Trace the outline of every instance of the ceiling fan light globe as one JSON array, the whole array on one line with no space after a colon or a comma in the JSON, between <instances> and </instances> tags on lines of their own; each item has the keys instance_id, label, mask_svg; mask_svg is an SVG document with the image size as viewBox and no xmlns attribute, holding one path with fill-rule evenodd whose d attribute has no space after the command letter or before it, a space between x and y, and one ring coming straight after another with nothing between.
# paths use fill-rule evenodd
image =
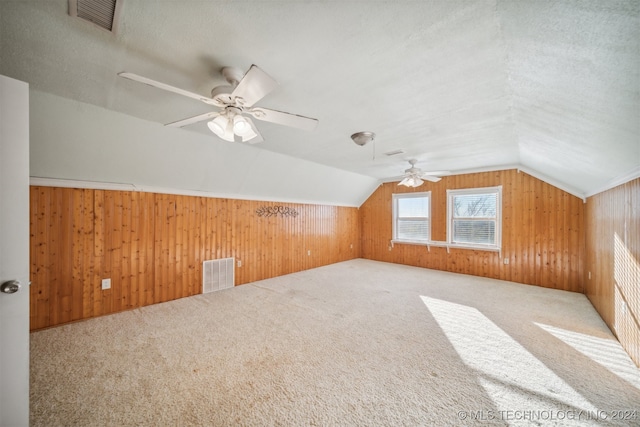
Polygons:
<instances>
[{"instance_id":1,"label":"ceiling fan light globe","mask_svg":"<svg viewBox=\"0 0 640 427\"><path fill-rule=\"evenodd\" d=\"M407 176L400 182L397 184L404 186L414 188L421 186L424 182L424 181L417 177L413 176Z\"/></svg>"},{"instance_id":2,"label":"ceiling fan light globe","mask_svg":"<svg viewBox=\"0 0 640 427\"><path fill-rule=\"evenodd\" d=\"M225 117L221 116L217 116L212 120L207 123L207 125L212 132L219 137L223 137L227 126L227 121Z\"/></svg>"},{"instance_id":3,"label":"ceiling fan light globe","mask_svg":"<svg viewBox=\"0 0 640 427\"><path fill-rule=\"evenodd\" d=\"M257 134L250 126L249 129L245 134L241 135L243 143L244 142L246 142L256 137L257 135Z\"/></svg>"},{"instance_id":4,"label":"ceiling fan light globe","mask_svg":"<svg viewBox=\"0 0 640 427\"><path fill-rule=\"evenodd\" d=\"M247 136L251 133L255 134L251 128L251 127L245 118L241 116L236 115L233 120L233 130L236 135L243 136L247 135Z\"/></svg>"}]
</instances>

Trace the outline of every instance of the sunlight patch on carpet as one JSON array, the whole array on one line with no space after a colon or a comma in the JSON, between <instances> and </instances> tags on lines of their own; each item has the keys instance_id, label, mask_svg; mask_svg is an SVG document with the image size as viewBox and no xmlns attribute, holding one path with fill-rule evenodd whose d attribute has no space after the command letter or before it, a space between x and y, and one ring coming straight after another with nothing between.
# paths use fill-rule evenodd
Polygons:
<instances>
[{"instance_id":1,"label":"sunlight patch on carpet","mask_svg":"<svg viewBox=\"0 0 640 427\"><path fill-rule=\"evenodd\" d=\"M588 413L596 413L598 409L591 404L581 395L499 327L475 308L425 296L420 297L464 363L476 372L479 382L500 411L523 411L560 410L584 411Z\"/></svg>"},{"instance_id":2,"label":"sunlight patch on carpet","mask_svg":"<svg viewBox=\"0 0 640 427\"><path fill-rule=\"evenodd\" d=\"M597 337L544 324L534 322L534 324L589 358L607 369L614 374L633 385L640 390L640 380L638 377L636 367L628 355L620 346L616 340Z\"/></svg>"}]
</instances>

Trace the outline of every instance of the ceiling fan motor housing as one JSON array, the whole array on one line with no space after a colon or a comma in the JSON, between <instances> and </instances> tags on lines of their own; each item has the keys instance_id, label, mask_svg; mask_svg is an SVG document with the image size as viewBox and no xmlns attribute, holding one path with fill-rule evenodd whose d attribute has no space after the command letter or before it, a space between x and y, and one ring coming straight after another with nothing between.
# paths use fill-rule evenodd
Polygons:
<instances>
[{"instance_id":1,"label":"ceiling fan motor housing","mask_svg":"<svg viewBox=\"0 0 640 427\"><path fill-rule=\"evenodd\" d=\"M244 73L240 70L236 68L232 67L223 67L220 72L227 82L235 88L242 79L244 77Z\"/></svg>"},{"instance_id":2,"label":"ceiling fan motor housing","mask_svg":"<svg viewBox=\"0 0 640 427\"><path fill-rule=\"evenodd\" d=\"M233 101L231 97L234 87L225 85L223 86L218 86L213 88L211 92L211 97L215 102L217 107L223 107L229 104L233 104Z\"/></svg>"}]
</instances>

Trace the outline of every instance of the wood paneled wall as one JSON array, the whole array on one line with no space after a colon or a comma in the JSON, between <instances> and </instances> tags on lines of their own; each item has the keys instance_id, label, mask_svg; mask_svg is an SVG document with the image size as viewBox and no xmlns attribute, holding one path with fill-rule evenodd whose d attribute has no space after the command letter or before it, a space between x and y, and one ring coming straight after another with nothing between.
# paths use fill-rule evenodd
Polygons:
<instances>
[{"instance_id":1,"label":"wood paneled wall","mask_svg":"<svg viewBox=\"0 0 640 427\"><path fill-rule=\"evenodd\" d=\"M233 257L242 261L242 267L236 267L236 284L241 284L360 257L360 226L358 209L332 206L264 202L135 192L43 187L30 188L30 222L31 326L33 330L193 295L201 292L201 269L203 260ZM261 217L256 214L258 207L280 205L295 209L299 214L295 217ZM101 290L102 278L111 278L111 290Z\"/></svg>"},{"instance_id":2,"label":"wood paneled wall","mask_svg":"<svg viewBox=\"0 0 640 427\"><path fill-rule=\"evenodd\" d=\"M586 227L586 257L585 268L586 294L596 309L638 366L640 365L640 177L630 182L587 199L585 223Z\"/></svg>"},{"instance_id":3,"label":"wood paneled wall","mask_svg":"<svg viewBox=\"0 0 640 427\"><path fill-rule=\"evenodd\" d=\"M583 292L584 214L584 204L582 200L525 173L513 170L443 177L438 183L427 182L415 189L398 186L395 182L384 184L360 207L362 227L362 257L370 259L487 277L552 288L579 292ZM431 247L429 252L425 246L397 244L390 250L390 241L392 237L392 193L432 191L432 240L446 241L447 189L486 187L502 185L502 259L497 252L450 248L450 254L444 247ZM504 258L509 259L509 265L504 265Z\"/></svg>"}]
</instances>

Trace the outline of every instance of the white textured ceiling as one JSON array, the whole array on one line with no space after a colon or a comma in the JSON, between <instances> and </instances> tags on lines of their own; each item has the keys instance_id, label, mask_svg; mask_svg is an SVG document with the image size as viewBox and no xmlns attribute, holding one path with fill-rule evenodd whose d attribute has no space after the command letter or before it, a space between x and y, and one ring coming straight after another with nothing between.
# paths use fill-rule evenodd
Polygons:
<instances>
[{"instance_id":1,"label":"white textured ceiling","mask_svg":"<svg viewBox=\"0 0 640 427\"><path fill-rule=\"evenodd\" d=\"M115 36L67 14L67 0L0 1L0 74L26 81L36 90L109 109L154 122L166 123L209 111L208 105L117 77L117 73L125 70L207 96L212 87L225 83L219 72L224 65L247 70L254 62L278 81L280 86L256 105L318 118L318 128L312 133L258 121L258 126L265 140L261 148L383 180L402 174L408 158L417 158L422 170L449 170L453 173L515 165L534 171L581 194L589 194L620 176L640 169L640 4L639 0L549 1L540 0L474 1L189 1L124 0ZM349 139L352 133L365 130L377 133L375 145L357 146ZM214 137L202 123L184 129ZM406 154L390 157L382 153L402 148Z\"/></svg>"}]
</instances>

